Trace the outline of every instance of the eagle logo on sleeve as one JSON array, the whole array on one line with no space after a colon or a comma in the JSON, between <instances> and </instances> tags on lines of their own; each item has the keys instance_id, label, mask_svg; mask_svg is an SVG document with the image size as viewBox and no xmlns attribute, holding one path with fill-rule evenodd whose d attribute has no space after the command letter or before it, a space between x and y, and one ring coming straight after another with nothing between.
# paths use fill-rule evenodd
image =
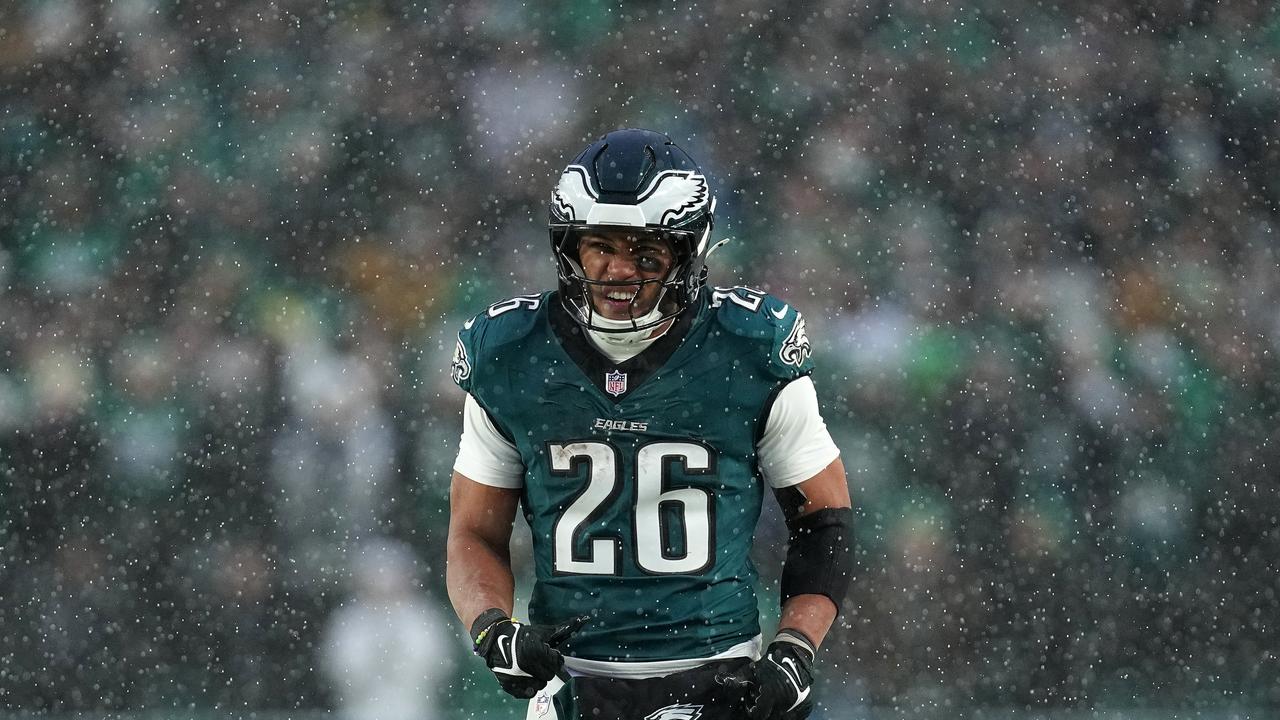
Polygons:
<instances>
[{"instance_id":1,"label":"eagle logo on sleeve","mask_svg":"<svg viewBox=\"0 0 1280 720\"><path fill-rule=\"evenodd\" d=\"M451 375L454 382L460 384L471 376L471 367L466 350L460 338L455 348L451 364Z\"/></svg>"},{"instance_id":2,"label":"eagle logo on sleeve","mask_svg":"<svg viewBox=\"0 0 1280 720\"><path fill-rule=\"evenodd\" d=\"M798 315L792 329L783 343L779 351L779 357L783 363L800 368L811 355L811 346L806 331L804 318Z\"/></svg>"}]
</instances>

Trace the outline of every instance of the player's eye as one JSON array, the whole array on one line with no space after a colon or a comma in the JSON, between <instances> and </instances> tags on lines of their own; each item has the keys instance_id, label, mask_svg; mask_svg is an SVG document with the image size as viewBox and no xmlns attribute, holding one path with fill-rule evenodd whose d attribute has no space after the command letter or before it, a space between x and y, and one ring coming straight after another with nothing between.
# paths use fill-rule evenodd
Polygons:
<instances>
[{"instance_id":1,"label":"player's eye","mask_svg":"<svg viewBox=\"0 0 1280 720\"><path fill-rule=\"evenodd\" d=\"M641 255L636 257L636 266L640 271L648 273L656 273L662 271L662 261L657 257Z\"/></svg>"}]
</instances>

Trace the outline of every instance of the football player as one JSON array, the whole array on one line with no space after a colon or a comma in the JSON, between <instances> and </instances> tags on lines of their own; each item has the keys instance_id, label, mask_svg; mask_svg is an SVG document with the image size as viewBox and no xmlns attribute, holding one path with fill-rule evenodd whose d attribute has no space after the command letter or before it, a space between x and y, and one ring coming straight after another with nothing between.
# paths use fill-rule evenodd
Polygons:
<instances>
[{"instance_id":1,"label":"football player","mask_svg":"<svg viewBox=\"0 0 1280 720\"><path fill-rule=\"evenodd\" d=\"M452 479L447 578L449 597L481 656L508 694L531 699L529 718L805 718L812 707L813 662L849 582L851 509L844 466L820 415L804 321L793 305L750 288L705 288L715 202L696 162L663 134L629 128L609 133L585 149L561 174L550 203L550 240L558 272L558 290L499 301L463 325L453 360L453 378L466 393L462 440ZM782 575L780 629L765 646L758 621L755 572L749 553L766 485L782 504L790 533ZM518 508L532 527L536 577L527 619L512 618L514 585L508 546Z\"/></svg>"}]
</instances>

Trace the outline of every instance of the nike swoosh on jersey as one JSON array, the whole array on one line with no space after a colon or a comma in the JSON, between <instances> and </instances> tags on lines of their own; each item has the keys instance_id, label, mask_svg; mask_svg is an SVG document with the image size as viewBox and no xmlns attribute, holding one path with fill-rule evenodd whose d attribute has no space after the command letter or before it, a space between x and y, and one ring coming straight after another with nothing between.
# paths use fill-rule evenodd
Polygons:
<instances>
[{"instance_id":1,"label":"nike swoosh on jersey","mask_svg":"<svg viewBox=\"0 0 1280 720\"><path fill-rule=\"evenodd\" d=\"M769 310L776 318L780 320L784 318L789 308L789 304L784 304L781 309L777 310Z\"/></svg>"},{"instance_id":2,"label":"nike swoosh on jersey","mask_svg":"<svg viewBox=\"0 0 1280 720\"><path fill-rule=\"evenodd\" d=\"M473 317L464 322L463 327L464 329L468 330L475 324L476 317Z\"/></svg>"}]
</instances>

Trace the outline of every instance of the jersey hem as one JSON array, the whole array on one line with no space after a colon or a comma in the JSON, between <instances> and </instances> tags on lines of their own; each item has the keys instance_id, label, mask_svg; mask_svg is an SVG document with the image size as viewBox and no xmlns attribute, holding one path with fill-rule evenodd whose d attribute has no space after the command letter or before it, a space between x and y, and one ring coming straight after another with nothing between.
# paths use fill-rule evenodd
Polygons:
<instances>
[{"instance_id":1,"label":"jersey hem","mask_svg":"<svg viewBox=\"0 0 1280 720\"><path fill-rule=\"evenodd\" d=\"M687 671L715 661L734 658L747 657L757 660L761 657L762 636L758 634L754 638L737 644L722 652L706 657L654 661L620 662L591 660L564 656L565 666L571 676L595 676L632 679L641 679L665 676L677 672Z\"/></svg>"}]
</instances>

